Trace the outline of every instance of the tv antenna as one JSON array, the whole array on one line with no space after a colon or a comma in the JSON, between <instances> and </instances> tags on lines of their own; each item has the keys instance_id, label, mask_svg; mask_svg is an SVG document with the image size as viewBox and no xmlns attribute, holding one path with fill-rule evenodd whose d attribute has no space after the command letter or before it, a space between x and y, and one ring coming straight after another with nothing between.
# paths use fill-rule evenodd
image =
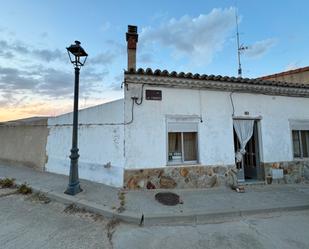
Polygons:
<instances>
[{"instance_id":1,"label":"tv antenna","mask_svg":"<svg viewBox=\"0 0 309 249\"><path fill-rule=\"evenodd\" d=\"M242 43L240 46L239 32L238 25L238 18L237 9L235 10L236 24L236 28L237 34L236 32L237 38L237 45L238 61L238 77L242 77L241 59L241 52L242 52L250 47L246 46L245 47Z\"/></svg>"}]
</instances>

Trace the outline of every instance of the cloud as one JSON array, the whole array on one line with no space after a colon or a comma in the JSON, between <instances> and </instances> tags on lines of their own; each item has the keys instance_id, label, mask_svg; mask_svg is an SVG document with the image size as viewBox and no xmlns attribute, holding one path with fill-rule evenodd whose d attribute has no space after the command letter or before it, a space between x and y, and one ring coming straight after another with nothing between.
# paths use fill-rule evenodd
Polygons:
<instances>
[{"instance_id":1,"label":"cloud","mask_svg":"<svg viewBox=\"0 0 309 249\"><path fill-rule=\"evenodd\" d=\"M15 44L9 44L10 49L16 52L23 54L29 54L30 52L29 48L24 44L20 42L16 42Z\"/></svg>"},{"instance_id":2,"label":"cloud","mask_svg":"<svg viewBox=\"0 0 309 249\"><path fill-rule=\"evenodd\" d=\"M24 103L28 98L28 96L25 96L19 97L13 92L15 91L9 90L3 90L1 95L0 93L0 108L9 107L16 107Z\"/></svg>"},{"instance_id":3,"label":"cloud","mask_svg":"<svg viewBox=\"0 0 309 249\"><path fill-rule=\"evenodd\" d=\"M66 111L71 111L72 98L74 91L74 70L69 63L65 49L52 48L50 49L43 44L38 45L30 44L29 41L20 41L13 37L6 35L4 39L0 39L1 55L0 68L0 119L5 120L32 115L43 114L57 114ZM92 100L97 97L102 100L102 90L109 89L109 82L104 84L109 73L108 66L115 61L120 54L121 50L125 51L124 46L115 42L110 42L109 50L90 57L86 67L82 67L80 75L80 99L87 99L87 106L90 104L96 104ZM42 33L41 39L49 35ZM49 103L44 106L43 103ZM64 107L68 106L71 108Z\"/></svg>"},{"instance_id":4,"label":"cloud","mask_svg":"<svg viewBox=\"0 0 309 249\"><path fill-rule=\"evenodd\" d=\"M57 60L65 60L65 57L66 53L64 50L63 52L58 49L41 49L33 48L30 46L20 41L17 41L9 42L5 40L0 40L1 51L1 55L3 55L8 59L14 57L14 54L33 56L37 58L42 61L49 62Z\"/></svg>"},{"instance_id":5,"label":"cloud","mask_svg":"<svg viewBox=\"0 0 309 249\"><path fill-rule=\"evenodd\" d=\"M41 83L38 85L36 90L39 94L43 94L47 96L54 97L63 97L69 95L71 95L73 91L73 74L71 73L66 72L54 69L55 68L48 68L48 69L43 70L41 79L42 79Z\"/></svg>"},{"instance_id":6,"label":"cloud","mask_svg":"<svg viewBox=\"0 0 309 249\"><path fill-rule=\"evenodd\" d=\"M8 90L9 89L21 90L28 89L33 89L39 83L38 79L37 79L30 75L26 72L15 68L3 67L0 66L0 89Z\"/></svg>"},{"instance_id":7,"label":"cloud","mask_svg":"<svg viewBox=\"0 0 309 249\"><path fill-rule=\"evenodd\" d=\"M65 98L73 95L74 79L74 72L68 72L52 68L42 69L41 81L43 82L38 85L36 90L39 94L43 94L50 97L55 98ZM92 92L98 92L97 86L102 84L104 78L109 72L97 72L93 67L89 67L82 71L80 77L80 92L86 95Z\"/></svg>"},{"instance_id":8,"label":"cloud","mask_svg":"<svg viewBox=\"0 0 309 249\"><path fill-rule=\"evenodd\" d=\"M27 71L9 67L0 67L0 89L4 92L23 92L26 90L30 90L35 95L43 96L53 98L64 98L72 96L73 92L74 78L74 73L52 68L45 68L39 65L33 66L32 70ZM93 67L88 67L87 69L82 71L80 79L80 90L85 94L93 92L97 92L96 87L102 84L104 78L108 73L108 71L98 72Z\"/></svg>"},{"instance_id":9,"label":"cloud","mask_svg":"<svg viewBox=\"0 0 309 249\"><path fill-rule=\"evenodd\" d=\"M28 117L39 116L49 116L66 112L72 111L72 101L62 100L43 100L39 101L37 100L33 100L30 102L21 103L19 106L13 105L4 107L0 105L0 121L14 120Z\"/></svg>"},{"instance_id":10,"label":"cloud","mask_svg":"<svg viewBox=\"0 0 309 249\"><path fill-rule=\"evenodd\" d=\"M108 86L109 89L115 91L119 91L123 90L121 88L123 80L124 80L123 75L124 74L119 74L114 77L114 81Z\"/></svg>"},{"instance_id":11,"label":"cloud","mask_svg":"<svg viewBox=\"0 0 309 249\"><path fill-rule=\"evenodd\" d=\"M197 64L209 64L212 60L215 54L222 49L230 33L235 27L235 9L231 7L232 8L220 9L214 8L209 14L203 15L203 14L196 17L184 16L179 19L171 19L166 23L157 28L149 27L143 29L141 33L141 39L146 47L148 43L158 43L162 45L173 49L174 55L187 58Z\"/></svg>"},{"instance_id":12,"label":"cloud","mask_svg":"<svg viewBox=\"0 0 309 249\"><path fill-rule=\"evenodd\" d=\"M104 77L109 74L109 71L105 70L100 70L100 72L98 72L96 68L91 66L86 66L88 67L83 68L83 72L81 76L81 78L86 80L89 81L98 83L103 81Z\"/></svg>"},{"instance_id":13,"label":"cloud","mask_svg":"<svg viewBox=\"0 0 309 249\"><path fill-rule=\"evenodd\" d=\"M0 42L1 50L5 50L11 47L9 45L7 42L8 41L2 40L0 40Z\"/></svg>"},{"instance_id":14,"label":"cloud","mask_svg":"<svg viewBox=\"0 0 309 249\"><path fill-rule=\"evenodd\" d=\"M64 50L63 52L58 49L53 50L43 49L35 49L31 51L35 56L44 61L49 62L59 59L60 60L65 60L66 58L66 53Z\"/></svg>"},{"instance_id":15,"label":"cloud","mask_svg":"<svg viewBox=\"0 0 309 249\"><path fill-rule=\"evenodd\" d=\"M108 51L109 52L104 52L97 55L91 58L89 58L89 63L93 64L108 65L115 61L116 55Z\"/></svg>"},{"instance_id":16,"label":"cloud","mask_svg":"<svg viewBox=\"0 0 309 249\"><path fill-rule=\"evenodd\" d=\"M0 107L5 107L9 106L15 102L16 102L16 99L12 93L8 91L1 91L3 92L0 96Z\"/></svg>"},{"instance_id":17,"label":"cloud","mask_svg":"<svg viewBox=\"0 0 309 249\"><path fill-rule=\"evenodd\" d=\"M251 58L259 58L261 57L268 52L270 48L274 46L276 43L276 39L272 38L271 39L267 39L260 41L255 42L253 45L249 46L248 50L245 50L244 54L248 57Z\"/></svg>"},{"instance_id":18,"label":"cloud","mask_svg":"<svg viewBox=\"0 0 309 249\"><path fill-rule=\"evenodd\" d=\"M12 52L8 51L0 51L0 56L3 58L10 59L14 58L14 54Z\"/></svg>"}]
</instances>

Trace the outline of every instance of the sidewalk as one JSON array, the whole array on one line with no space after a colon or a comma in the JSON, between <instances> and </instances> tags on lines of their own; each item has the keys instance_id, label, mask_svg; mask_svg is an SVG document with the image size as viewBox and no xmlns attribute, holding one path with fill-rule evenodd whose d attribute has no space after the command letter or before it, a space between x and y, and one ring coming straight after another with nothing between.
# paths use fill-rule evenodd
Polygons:
<instances>
[{"instance_id":1,"label":"sidewalk","mask_svg":"<svg viewBox=\"0 0 309 249\"><path fill-rule=\"evenodd\" d=\"M116 211L120 206L121 201L119 197L120 189L110 187L105 185L84 180L80 180L83 191L75 196L70 196L63 193L68 183L68 177L61 175L44 172L40 172L24 167L17 167L0 165L0 178L8 177L15 178L18 184L26 182L32 187L34 191L41 191L50 198L68 204L74 203L78 206L110 218L114 217L123 221L140 224L143 216L143 225L161 224L190 223L198 224L205 223L218 222L245 215L251 215L263 213L287 211L309 209L309 184L287 185L274 185L246 186L246 193L237 193L231 190L222 188L190 190L167 190L179 194L183 203L175 206L165 206L157 202L154 197L156 193L165 190L127 191L124 192L124 212Z\"/></svg>"}]
</instances>

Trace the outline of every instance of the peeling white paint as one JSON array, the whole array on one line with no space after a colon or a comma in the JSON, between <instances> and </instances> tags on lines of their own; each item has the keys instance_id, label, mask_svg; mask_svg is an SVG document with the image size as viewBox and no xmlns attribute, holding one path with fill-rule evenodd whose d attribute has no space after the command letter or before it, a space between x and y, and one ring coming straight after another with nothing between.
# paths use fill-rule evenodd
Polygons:
<instances>
[{"instance_id":1,"label":"peeling white paint","mask_svg":"<svg viewBox=\"0 0 309 249\"><path fill-rule=\"evenodd\" d=\"M123 169L124 165L123 154L123 141L124 137L123 130L123 125L91 125L89 126L80 126L78 133L78 145L80 157L79 160L79 174L80 178L91 180L114 186L121 187L123 182ZM48 161L45 167L47 171L57 173L69 175L70 160L69 156L71 147L72 135L72 127L54 126L53 125L69 124L72 123L72 113L71 113L48 119L48 123L50 130L47 140L47 149ZM79 123L88 124L123 123L123 100L118 100L82 110L79 113ZM103 167L109 162L111 162L111 168Z\"/></svg>"},{"instance_id":2,"label":"peeling white paint","mask_svg":"<svg viewBox=\"0 0 309 249\"><path fill-rule=\"evenodd\" d=\"M162 91L162 101L157 101L144 99L141 105L134 105L134 118L133 123L125 125L106 125L82 126L79 130L79 169L80 177L118 187L123 185L123 169L167 167L167 120L176 117L193 117L198 126L198 153L199 163L203 165L234 165L233 121L232 116L233 110L230 97L230 92L170 88L152 87L145 85L144 89L154 89ZM245 112L249 113L248 117L261 117L260 124L260 132L261 162L270 162L289 161L293 160L293 153L289 120L309 120L309 98L271 96L259 94L232 93L235 110L235 116L245 116ZM47 143L47 149L48 161L46 165L47 171L65 174L69 174L71 140L72 136L72 127L58 127L52 125L72 123L72 112L61 116L49 119L50 131ZM141 96L141 85L135 85L129 84L129 88L125 90L125 99L112 102L79 111L79 123L125 123L131 121L132 96ZM110 162L112 167L105 167Z\"/></svg>"},{"instance_id":3,"label":"peeling white paint","mask_svg":"<svg viewBox=\"0 0 309 249\"><path fill-rule=\"evenodd\" d=\"M144 100L142 105L134 107L134 123L125 127L126 149L125 168L142 168L165 167L167 164L167 147L166 118L173 115L198 116L202 118L203 122L198 122L198 131L199 163L203 165L229 165L234 164L234 149L233 134L232 107L230 97L230 92L213 91L155 87L151 87L146 85L143 90L154 89L162 91L162 101ZM245 116L244 112L249 112L249 117L254 117L261 116L260 127L261 135L262 162L268 162L289 161L293 160L293 153L291 137L291 132L289 124L289 119L296 119L298 120L309 119L309 98L272 96L259 94L233 93L233 98L235 109L235 116ZM130 119L131 95L130 89L134 89L133 95L136 94L136 89L137 85L133 88L130 83L128 91L125 91L125 110L126 120Z\"/></svg>"}]
</instances>

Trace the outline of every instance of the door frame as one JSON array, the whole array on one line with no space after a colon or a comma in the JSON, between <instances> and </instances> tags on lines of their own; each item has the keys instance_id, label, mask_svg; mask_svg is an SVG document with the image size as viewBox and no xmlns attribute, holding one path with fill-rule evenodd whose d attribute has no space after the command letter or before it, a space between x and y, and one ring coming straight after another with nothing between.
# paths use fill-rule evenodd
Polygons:
<instances>
[{"instance_id":1,"label":"door frame","mask_svg":"<svg viewBox=\"0 0 309 249\"><path fill-rule=\"evenodd\" d=\"M241 116L234 116L232 121L239 119L250 120L254 120L254 127L253 136L255 136L255 140L256 160L256 180L263 180L264 176L264 170L263 170L261 161L262 159L262 149L261 124L262 117L260 116L255 117ZM245 165L244 164L244 160L242 160L241 164L241 168L238 170L237 175L237 180L240 184L241 183L245 182L245 174L244 169ZM234 134L234 124L233 127L233 140L235 139ZM235 150L235 145L234 147L234 152ZM235 164L236 166L236 161Z\"/></svg>"}]
</instances>

